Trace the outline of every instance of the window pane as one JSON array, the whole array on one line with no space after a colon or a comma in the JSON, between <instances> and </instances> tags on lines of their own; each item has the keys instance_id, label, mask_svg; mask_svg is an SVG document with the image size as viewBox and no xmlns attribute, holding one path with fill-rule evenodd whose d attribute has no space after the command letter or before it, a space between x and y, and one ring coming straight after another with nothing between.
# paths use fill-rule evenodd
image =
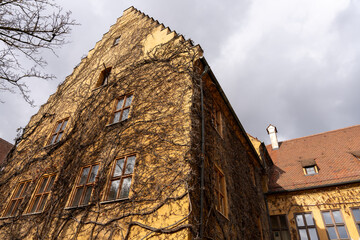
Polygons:
<instances>
[{"instance_id":1,"label":"window pane","mask_svg":"<svg viewBox=\"0 0 360 240\"><path fill-rule=\"evenodd\" d=\"M331 217L330 212L322 212L324 218L325 224L333 224L332 218Z\"/></svg>"},{"instance_id":2,"label":"window pane","mask_svg":"<svg viewBox=\"0 0 360 240\"><path fill-rule=\"evenodd\" d=\"M108 197L108 200L112 200L116 199L117 192L119 187L120 181L121 180L115 180L117 181L112 181L111 184Z\"/></svg>"},{"instance_id":3,"label":"window pane","mask_svg":"<svg viewBox=\"0 0 360 240\"><path fill-rule=\"evenodd\" d=\"M82 196L83 188L78 188L76 191L72 206L78 206L81 196Z\"/></svg>"},{"instance_id":4,"label":"window pane","mask_svg":"<svg viewBox=\"0 0 360 240\"><path fill-rule=\"evenodd\" d=\"M312 216L310 213L306 213L308 214L304 214L306 220L306 224L309 226L313 226L314 224Z\"/></svg>"},{"instance_id":5,"label":"window pane","mask_svg":"<svg viewBox=\"0 0 360 240\"><path fill-rule=\"evenodd\" d=\"M356 221L360 221L360 209L352 209L353 214Z\"/></svg>"},{"instance_id":6,"label":"window pane","mask_svg":"<svg viewBox=\"0 0 360 240\"><path fill-rule=\"evenodd\" d=\"M62 126L61 130L64 130L67 124L68 120L64 121L64 122Z\"/></svg>"},{"instance_id":7,"label":"window pane","mask_svg":"<svg viewBox=\"0 0 360 240\"><path fill-rule=\"evenodd\" d=\"M126 109L125 110L124 108L123 113L121 117L121 121L126 120L128 117L130 109L128 108Z\"/></svg>"},{"instance_id":8,"label":"window pane","mask_svg":"<svg viewBox=\"0 0 360 240\"><path fill-rule=\"evenodd\" d=\"M287 223L286 216L285 215L281 215L280 217L279 215L280 220L280 224L282 229L287 229Z\"/></svg>"},{"instance_id":9,"label":"window pane","mask_svg":"<svg viewBox=\"0 0 360 240\"><path fill-rule=\"evenodd\" d=\"M129 174L133 172L134 167L135 163L135 159L136 157L134 156L129 157L127 158L127 162L125 172L125 174Z\"/></svg>"},{"instance_id":10,"label":"window pane","mask_svg":"<svg viewBox=\"0 0 360 240\"><path fill-rule=\"evenodd\" d=\"M87 180L88 175L90 170L90 167L86 167L88 168L84 168L82 172L81 179L80 177L79 185L85 184Z\"/></svg>"},{"instance_id":11,"label":"window pane","mask_svg":"<svg viewBox=\"0 0 360 240\"><path fill-rule=\"evenodd\" d=\"M122 175L123 166L124 164L124 159L120 159L118 160L117 160L114 172L113 177L116 177Z\"/></svg>"},{"instance_id":12,"label":"window pane","mask_svg":"<svg viewBox=\"0 0 360 240\"><path fill-rule=\"evenodd\" d=\"M347 239L348 237L348 236L345 226L338 226L337 228L339 235L341 239Z\"/></svg>"},{"instance_id":13,"label":"window pane","mask_svg":"<svg viewBox=\"0 0 360 240\"><path fill-rule=\"evenodd\" d=\"M6 216L10 216L12 213L14 209L16 203L16 199L15 201L11 201L11 202L6 214L4 215Z\"/></svg>"},{"instance_id":14,"label":"window pane","mask_svg":"<svg viewBox=\"0 0 360 240\"><path fill-rule=\"evenodd\" d=\"M273 231L274 240L282 240L280 234L280 232L278 231Z\"/></svg>"},{"instance_id":15,"label":"window pane","mask_svg":"<svg viewBox=\"0 0 360 240\"><path fill-rule=\"evenodd\" d=\"M273 229L279 229L280 227L278 221L278 216L270 216L271 221L271 225Z\"/></svg>"},{"instance_id":16,"label":"window pane","mask_svg":"<svg viewBox=\"0 0 360 240\"><path fill-rule=\"evenodd\" d=\"M131 178L130 177L128 178L124 178L122 184L121 190L119 198L127 198L129 195L131 182Z\"/></svg>"},{"instance_id":17,"label":"window pane","mask_svg":"<svg viewBox=\"0 0 360 240\"><path fill-rule=\"evenodd\" d=\"M54 135L52 138L51 142L50 143L50 144L54 144L57 137L57 135Z\"/></svg>"},{"instance_id":18,"label":"window pane","mask_svg":"<svg viewBox=\"0 0 360 240\"><path fill-rule=\"evenodd\" d=\"M281 234L282 240L291 240L291 239L289 231L281 231Z\"/></svg>"},{"instance_id":19,"label":"window pane","mask_svg":"<svg viewBox=\"0 0 360 240\"><path fill-rule=\"evenodd\" d=\"M44 192L44 190L48 180L48 177L44 177L46 178L43 178L43 180L39 189L38 193L40 193Z\"/></svg>"},{"instance_id":20,"label":"window pane","mask_svg":"<svg viewBox=\"0 0 360 240\"><path fill-rule=\"evenodd\" d=\"M35 212L39 202L40 198L40 196L37 196L35 199L35 200L30 212L32 213Z\"/></svg>"},{"instance_id":21,"label":"window pane","mask_svg":"<svg viewBox=\"0 0 360 240\"><path fill-rule=\"evenodd\" d=\"M58 123L58 124L56 128L55 133L59 132L62 124L62 122Z\"/></svg>"},{"instance_id":22,"label":"window pane","mask_svg":"<svg viewBox=\"0 0 360 240\"><path fill-rule=\"evenodd\" d=\"M38 212L42 212L45 206L45 205L48 195L45 195L41 200L40 205L38 211Z\"/></svg>"},{"instance_id":23,"label":"window pane","mask_svg":"<svg viewBox=\"0 0 360 240\"><path fill-rule=\"evenodd\" d=\"M309 228L308 231L309 231L310 239L313 240L318 240L317 233L316 234L316 229L314 228Z\"/></svg>"},{"instance_id":24,"label":"window pane","mask_svg":"<svg viewBox=\"0 0 360 240\"><path fill-rule=\"evenodd\" d=\"M84 199L82 203L82 205L85 205L89 203L93 187L92 186L88 186L86 189L86 193Z\"/></svg>"},{"instance_id":25,"label":"window pane","mask_svg":"<svg viewBox=\"0 0 360 240\"><path fill-rule=\"evenodd\" d=\"M131 95L132 96L128 96L126 99L125 106L123 107L127 107L131 105L132 100L133 96Z\"/></svg>"},{"instance_id":26,"label":"window pane","mask_svg":"<svg viewBox=\"0 0 360 240\"><path fill-rule=\"evenodd\" d=\"M20 183L20 185L18 189L17 193L16 193L14 198L18 198L19 197L22 190L24 186L24 183Z\"/></svg>"},{"instance_id":27,"label":"window pane","mask_svg":"<svg viewBox=\"0 0 360 240\"><path fill-rule=\"evenodd\" d=\"M99 167L99 165L95 165L97 166L93 166L91 172L89 179L88 183L89 182L90 183L95 181L95 178L97 174Z\"/></svg>"},{"instance_id":28,"label":"window pane","mask_svg":"<svg viewBox=\"0 0 360 240\"><path fill-rule=\"evenodd\" d=\"M336 211L331 212L333 213L333 218L334 216L335 223L343 223L342 217L340 211L338 210Z\"/></svg>"},{"instance_id":29,"label":"window pane","mask_svg":"<svg viewBox=\"0 0 360 240\"><path fill-rule=\"evenodd\" d=\"M300 240L308 240L308 238L307 233L305 229L299 229Z\"/></svg>"},{"instance_id":30,"label":"window pane","mask_svg":"<svg viewBox=\"0 0 360 240\"><path fill-rule=\"evenodd\" d=\"M62 132L60 133L59 133L58 137L55 142L59 142L60 141L63 134Z\"/></svg>"},{"instance_id":31,"label":"window pane","mask_svg":"<svg viewBox=\"0 0 360 240\"><path fill-rule=\"evenodd\" d=\"M315 168L316 167L306 167L306 170L307 174L315 174L316 173Z\"/></svg>"},{"instance_id":32,"label":"window pane","mask_svg":"<svg viewBox=\"0 0 360 240\"><path fill-rule=\"evenodd\" d=\"M329 236L330 239L337 239L337 235L334 227L327 227L327 229Z\"/></svg>"},{"instance_id":33,"label":"window pane","mask_svg":"<svg viewBox=\"0 0 360 240\"><path fill-rule=\"evenodd\" d=\"M24 197L26 195L28 188L30 184L30 182L26 182L25 184L24 182L24 189L21 195L21 197Z\"/></svg>"},{"instance_id":34,"label":"window pane","mask_svg":"<svg viewBox=\"0 0 360 240\"><path fill-rule=\"evenodd\" d=\"M119 122L121 112L116 112L114 115L113 123Z\"/></svg>"},{"instance_id":35,"label":"window pane","mask_svg":"<svg viewBox=\"0 0 360 240\"><path fill-rule=\"evenodd\" d=\"M55 176L51 176L50 182L49 183L46 189L46 192L49 192L51 189L55 179Z\"/></svg>"},{"instance_id":36,"label":"window pane","mask_svg":"<svg viewBox=\"0 0 360 240\"><path fill-rule=\"evenodd\" d=\"M117 104L116 109L117 110L121 109L123 105L124 99L120 99Z\"/></svg>"},{"instance_id":37,"label":"window pane","mask_svg":"<svg viewBox=\"0 0 360 240\"><path fill-rule=\"evenodd\" d=\"M304 223L303 216L301 215L296 215L296 220L297 226L302 227L300 226L305 226Z\"/></svg>"}]
</instances>

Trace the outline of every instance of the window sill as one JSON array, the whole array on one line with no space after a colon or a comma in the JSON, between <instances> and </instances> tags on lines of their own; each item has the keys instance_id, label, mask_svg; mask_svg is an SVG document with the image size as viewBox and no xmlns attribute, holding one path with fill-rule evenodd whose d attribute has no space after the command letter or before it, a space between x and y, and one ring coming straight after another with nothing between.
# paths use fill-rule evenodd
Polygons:
<instances>
[{"instance_id":1,"label":"window sill","mask_svg":"<svg viewBox=\"0 0 360 240\"><path fill-rule=\"evenodd\" d=\"M311 174L305 174L305 176L313 176L318 174L319 173L315 173Z\"/></svg>"},{"instance_id":2,"label":"window sill","mask_svg":"<svg viewBox=\"0 0 360 240\"><path fill-rule=\"evenodd\" d=\"M103 88L107 87L109 84L108 82L107 84L101 85L97 87L96 87L91 91L96 91Z\"/></svg>"},{"instance_id":3,"label":"window sill","mask_svg":"<svg viewBox=\"0 0 360 240\"><path fill-rule=\"evenodd\" d=\"M228 221L230 221L228 217L218 210L216 208L216 212L220 214L218 215L220 215Z\"/></svg>"},{"instance_id":4,"label":"window sill","mask_svg":"<svg viewBox=\"0 0 360 240\"><path fill-rule=\"evenodd\" d=\"M49 144L43 147L44 150L49 149L53 147L55 147L55 146L60 144L61 140L57 142L52 144Z\"/></svg>"},{"instance_id":5,"label":"window sill","mask_svg":"<svg viewBox=\"0 0 360 240\"><path fill-rule=\"evenodd\" d=\"M121 199L109 200L100 202L101 205L109 204L113 203L122 202L129 200L129 198L123 198Z\"/></svg>"},{"instance_id":6,"label":"window sill","mask_svg":"<svg viewBox=\"0 0 360 240\"><path fill-rule=\"evenodd\" d=\"M69 210L80 209L88 207L91 207L95 205L96 204L92 203L90 204L78 206L73 206L65 207L64 210Z\"/></svg>"},{"instance_id":7,"label":"window sill","mask_svg":"<svg viewBox=\"0 0 360 240\"><path fill-rule=\"evenodd\" d=\"M127 118L127 119L113 123L111 123L105 126L108 128L110 128L110 127L118 125L123 124L128 121L129 118Z\"/></svg>"}]
</instances>

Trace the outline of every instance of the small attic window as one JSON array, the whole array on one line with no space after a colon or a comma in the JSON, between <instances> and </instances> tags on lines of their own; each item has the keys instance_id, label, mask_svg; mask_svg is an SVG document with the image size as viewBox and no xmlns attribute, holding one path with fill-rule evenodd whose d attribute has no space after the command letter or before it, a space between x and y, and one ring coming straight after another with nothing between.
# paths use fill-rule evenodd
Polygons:
<instances>
[{"instance_id":1,"label":"small attic window","mask_svg":"<svg viewBox=\"0 0 360 240\"><path fill-rule=\"evenodd\" d=\"M305 175L313 175L318 173L318 169L316 165L312 165L314 166L308 166L303 168Z\"/></svg>"},{"instance_id":2,"label":"small attic window","mask_svg":"<svg viewBox=\"0 0 360 240\"><path fill-rule=\"evenodd\" d=\"M100 74L99 78L97 82L96 87L98 87L103 86L108 84L108 82L111 70L111 67L104 69Z\"/></svg>"},{"instance_id":3,"label":"small attic window","mask_svg":"<svg viewBox=\"0 0 360 240\"><path fill-rule=\"evenodd\" d=\"M299 161L300 162L304 172L304 175L312 175L317 174L319 169L318 168L315 159L306 159Z\"/></svg>"},{"instance_id":4,"label":"small attic window","mask_svg":"<svg viewBox=\"0 0 360 240\"><path fill-rule=\"evenodd\" d=\"M120 40L120 36L119 36L115 38L113 44L113 46L115 46L119 44Z\"/></svg>"}]
</instances>

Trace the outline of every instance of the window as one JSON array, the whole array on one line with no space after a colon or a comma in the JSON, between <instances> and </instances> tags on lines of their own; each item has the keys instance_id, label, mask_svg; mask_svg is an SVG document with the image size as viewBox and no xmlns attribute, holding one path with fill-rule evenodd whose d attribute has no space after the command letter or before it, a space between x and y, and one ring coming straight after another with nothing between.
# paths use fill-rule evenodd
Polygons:
<instances>
[{"instance_id":1,"label":"window","mask_svg":"<svg viewBox=\"0 0 360 240\"><path fill-rule=\"evenodd\" d=\"M360 208L353 208L352 211L353 216L357 226L359 233L360 231Z\"/></svg>"},{"instance_id":2,"label":"window","mask_svg":"<svg viewBox=\"0 0 360 240\"><path fill-rule=\"evenodd\" d=\"M117 159L114 165L111 176L108 189L107 200L125 199L129 197L130 190L133 174L135 163L136 157L137 156L133 155L132 156L128 156L123 158Z\"/></svg>"},{"instance_id":3,"label":"window","mask_svg":"<svg viewBox=\"0 0 360 240\"><path fill-rule=\"evenodd\" d=\"M218 108L214 106L213 108L212 115L212 122L214 127L220 135L222 138L223 134L222 117L222 116L221 112L217 109Z\"/></svg>"},{"instance_id":4,"label":"window","mask_svg":"<svg viewBox=\"0 0 360 240\"><path fill-rule=\"evenodd\" d=\"M120 41L120 36L119 36L115 38L113 44L113 46L118 45Z\"/></svg>"},{"instance_id":5,"label":"window","mask_svg":"<svg viewBox=\"0 0 360 240\"><path fill-rule=\"evenodd\" d=\"M31 182L31 180L27 180L27 181L20 182L17 186L9 203L5 211L4 215L5 217L14 216L16 213L23 200L26 195L28 189Z\"/></svg>"},{"instance_id":6,"label":"window","mask_svg":"<svg viewBox=\"0 0 360 240\"><path fill-rule=\"evenodd\" d=\"M94 165L83 167L77 180L77 181L73 197L70 206L75 207L79 206L86 205L89 203L96 179L97 174L98 172L99 166L98 164L94 164Z\"/></svg>"},{"instance_id":7,"label":"window","mask_svg":"<svg viewBox=\"0 0 360 240\"><path fill-rule=\"evenodd\" d=\"M46 175L42 176L36 188L36 192L30 204L28 213L36 213L41 212L44 210L45 206L50 194L55 178L55 174L51 174L53 175Z\"/></svg>"},{"instance_id":8,"label":"window","mask_svg":"<svg viewBox=\"0 0 360 240\"><path fill-rule=\"evenodd\" d=\"M313 175L318 173L318 169L316 165L312 165L314 166L308 166L303 168L304 170L305 175Z\"/></svg>"},{"instance_id":9,"label":"window","mask_svg":"<svg viewBox=\"0 0 360 240\"><path fill-rule=\"evenodd\" d=\"M322 213L323 219L325 224L329 239L349 239L346 227L341 214L340 210L332 210L328 211L322 211Z\"/></svg>"},{"instance_id":10,"label":"window","mask_svg":"<svg viewBox=\"0 0 360 240\"><path fill-rule=\"evenodd\" d=\"M53 134L51 136L49 145L56 143L60 141L63 134L68 121L68 119L64 119L62 120L57 122L56 127L53 131Z\"/></svg>"},{"instance_id":11,"label":"window","mask_svg":"<svg viewBox=\"0 0 360 240\"><path fill-rule=\"evenodd\" d=\"M227 217L227 203L226 184L225 177L221 170L217 167L215 165L215 191L216 205L216 209L225 216Z\"/></svg>"},{"instance_id":12,"label":"window","mask_svg":"<svg viewBox=\"0 0 360 240\"><path fill-rule=\"evenodd\" d=\"M300 240L317 240L319 239L318 236L314 220L311 213L297 213L299 214L295 214L296 223L298 231L299 237L300 235Z\"/></svg>"},{"instance_id":13,"label":"window","mask_svg":"<svg viewBox=\"0 0 360 240\"><path fill-rule=\"evenodd\" d=\"M130 95L122 97L118 99L117 99L114 112L113 111L111 123L115 123L120 122L125 120L129 117L130 107L133 97L133 95Z\"/></svg>"},{"instance_id":14,"label":"window","mask_svg":"<svg viewBox=\"0 0 360 240\"><path fill-rule=\"evenodd\" d=\"M96 87L98 87L102 86L107 85L109 80L110 74L112 68L110 67L105 69L100 73L100 74L99 78L96 84Z\"/></svg>"},{"instance_id":15,"label":"window","mask_svg":"<svg viewBox=\"0 0 360 240\"><path fill-rule=\"evenodd\" d=\"M290 235L289 229L287 221L286 215L273 215L275 216L270 216L271 225L272 229L272 233L274 240L291 240Z\"/></svg>"}]
</instances>

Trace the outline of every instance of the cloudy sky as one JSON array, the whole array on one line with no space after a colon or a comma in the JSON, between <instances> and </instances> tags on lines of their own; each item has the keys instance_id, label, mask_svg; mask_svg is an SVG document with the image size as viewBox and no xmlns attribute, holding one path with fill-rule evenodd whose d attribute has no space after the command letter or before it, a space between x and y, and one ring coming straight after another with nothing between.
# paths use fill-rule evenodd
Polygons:
<instances>
[{"instance_id":1,"label":"cloudy sky","mask_svg":"<svg viewBox=\"0 0 360 240\"><path fill-rule=\"evenodd\" d=\"M71 36L67 39L71 42L56 51L58 57L44 52L49 64L45 70L57 76L54 81L33 80L29 83L32 97L38 107L32 108L18 95L1 92L0 98L6 102L0 104L0 137L12 143L18 127L24 127L40 105L46 102L48 97L73 69L116 20L127 7L133 6L194 41L204 49L206 58L247 132L269 144L265 128L271 123L277 127L280 141L350 126L360 124L360 29L360 5L359 1L341 0L234 0L224 1L210 0L206 1L192 0L173 1L162 0L56 0L64 9L72 11L73 18L82 25L74 27Z\"/></svg>"}]
</instances>

